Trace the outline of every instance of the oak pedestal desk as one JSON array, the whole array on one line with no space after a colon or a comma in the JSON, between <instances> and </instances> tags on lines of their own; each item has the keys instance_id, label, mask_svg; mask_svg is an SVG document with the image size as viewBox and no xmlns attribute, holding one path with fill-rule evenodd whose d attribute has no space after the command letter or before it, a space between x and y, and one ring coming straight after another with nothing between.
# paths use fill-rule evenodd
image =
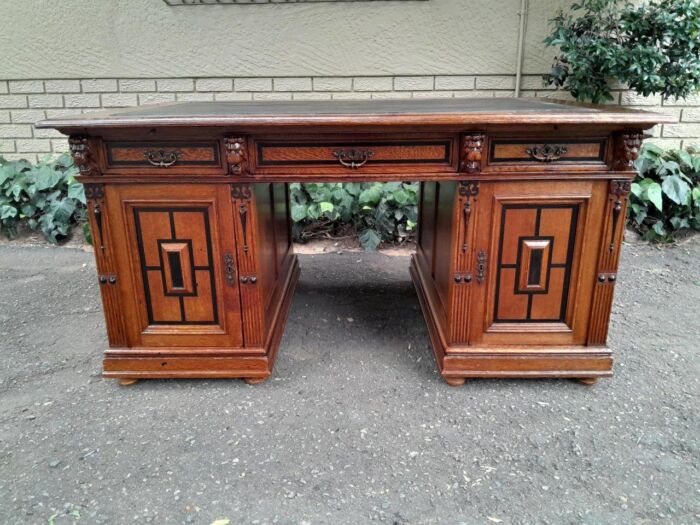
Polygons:
<instances>
[{"instance_id":1,"label":"oak pedestal desk","mask_svg":"<svg viewBox=\"0 0 700 525\"><path fill-rule=\"evenodd\" d=\"M291 242L288 183L312 181L421 181L417 250L409 265L442 377L455 386L472 377L572 377L587 382L612 374L612 359L606 341L630 182L645 129L670 118L654 113L535 100L490 98L398 101L240 102L177 103L119 110L41 121L36 127L55 128L68 135L71 150L85 188L109 343L104 360L104 374L127 384L141 378L242 378L253 384L270 377L300 270Z\"/></svg>"}]
</instances>

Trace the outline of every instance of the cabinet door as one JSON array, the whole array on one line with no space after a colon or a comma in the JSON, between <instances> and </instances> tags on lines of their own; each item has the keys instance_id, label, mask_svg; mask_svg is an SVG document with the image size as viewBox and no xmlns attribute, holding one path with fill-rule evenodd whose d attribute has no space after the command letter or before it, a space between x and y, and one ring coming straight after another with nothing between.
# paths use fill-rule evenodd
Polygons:
<instances>
[{"instance_id":1,"label":"cabinet door","mask_svg":"<svg viewBox=\"0 0 700 525\"><path fill-rule=\"evenodd\" d=\"M558 182L522 182L482 183L478 208L476 241L473 253L475 273L472 325L470 331L470 345L499 346L525 344L566 346L584 344L598 248L597 235L605 199L606 181L564 181Z\"/></svg>"},{"instance_id":2,"label":"cabinet door","mask_svg":"<svg viewBox=\"0 0 700 525\"><path fill-rule=\"evenodd\" d=\"M125 312L130 347L242 347L242 331L231 198L227 185L143 185L125 186L113 185L106 188L109 218L117 247L118 275Z\"/></svg>"}]
</instances>

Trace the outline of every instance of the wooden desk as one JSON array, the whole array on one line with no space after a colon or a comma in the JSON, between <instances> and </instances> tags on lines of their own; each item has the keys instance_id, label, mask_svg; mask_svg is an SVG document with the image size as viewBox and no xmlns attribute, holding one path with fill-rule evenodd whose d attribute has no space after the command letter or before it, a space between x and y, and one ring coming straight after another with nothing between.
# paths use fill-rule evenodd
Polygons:
<instances>
[{"instance_id":1,"label":"wooden desk","mask_svg":"<svg viewBox=\"0 0 700 525\"><path fill-rule=\"evenodd\" d=\"M299 271L290 236L288 182L397 180L421 182L417 251L410 267L441 374L450 385L459 385L468 377L573 377L589 381L612 374L612 359L606 341L628 194L644 130L670 118L654 113L522 99L448 99L423 101L180 103L128 109L43 121L36 127L55 128L70 136L70 146L86 191L109 341L104 361L104 376L123 379L194 377L244 378L252 384L270 377Z\"/></svg>"}]
</instances>

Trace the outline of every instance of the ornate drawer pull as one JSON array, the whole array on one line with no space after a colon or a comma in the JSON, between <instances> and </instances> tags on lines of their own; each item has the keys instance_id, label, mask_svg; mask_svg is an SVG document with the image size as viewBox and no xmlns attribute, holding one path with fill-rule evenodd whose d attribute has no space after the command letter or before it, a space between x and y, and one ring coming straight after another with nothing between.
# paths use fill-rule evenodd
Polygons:
<instances>
[{"instance_id":1,"label":"ornate drawer pull","mask_svg":"<svg viewBox=\"0 0 700 525\"><path fill-rule=\"evenodd\" d=\"M166 168L171 166L177 162L181 156L180 152L174 151L167 152L163 150L156 151L148 151L144 152L144 155L150 164L154 166Z\"/></svg>"},{"instance_id":2,"label":"ornate drawer pull","mask_svg":"<svg viewBox=\"0 0 700 525\"><path fill-rule=\"evenodd\" d=\"M536 146L528 148L524 151L533 159L542 162L550 162L558 160L568 152L567 147L546 144L542 146Z\"/></svg>"},{"instance_id":3,"label":"ornate drawer pull","mask_svg":"<svg viewBox=\"0 0 700 525\"><path fill-rule=\"evenodd\" d=\"M337 150L333 152L333 155L338 158L339 162L344 166L352 169L356 169L362 166L373 156L374 152L370 150L357 150L354 149L350 150Z\"/></svg>"}]
</instances>

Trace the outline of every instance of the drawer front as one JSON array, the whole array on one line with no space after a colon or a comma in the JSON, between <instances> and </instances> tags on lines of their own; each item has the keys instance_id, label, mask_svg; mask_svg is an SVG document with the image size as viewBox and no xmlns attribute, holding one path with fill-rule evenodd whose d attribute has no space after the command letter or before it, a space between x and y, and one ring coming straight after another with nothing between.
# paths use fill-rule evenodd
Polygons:
<instances>
[{"instance_id":1,"label":"drawer front","mask_svg":"<svg viewBox=\"0 0 700 525\"><path fill-rule=\"evenodd\" d=\"M220 144L216 141L192 141L137 142L107 141L105 145L105 157L106 167L116 169L133 168L174 169L182 167L218 168L222 166L220 150Z\"/></svg>"},{"instance_id":2,"label":"drawer front","mask_svg":"<svg viewBox=\"0 0 700 525\"><path fill-rule=\"evenodd\" d=\"M547 167L570 164L591 164L599 167L605 163L606 145L606 139L585 139L581 140L573 139L553 140L545 139L541 141L533 140L492 138L490 143L489 152L489 166L509 165Z\"/></svg>"},{"instance_id":3,"label":"drawer front","mask_svg":"<svg viewBox=\"0 0 700 525\"><path fill-rule=\"evenodd\" d=\"M318 168L334 170L346 170L379 171L394 166L404 168L408 165L420 166L430 169L448 169L453 163L453 140L449 138L441 139L382 141L359 141L355 142L339 141L298 142L262 141L256 143L256 166L261 169L288 168Z\"/></svg>"}]
</instances>

